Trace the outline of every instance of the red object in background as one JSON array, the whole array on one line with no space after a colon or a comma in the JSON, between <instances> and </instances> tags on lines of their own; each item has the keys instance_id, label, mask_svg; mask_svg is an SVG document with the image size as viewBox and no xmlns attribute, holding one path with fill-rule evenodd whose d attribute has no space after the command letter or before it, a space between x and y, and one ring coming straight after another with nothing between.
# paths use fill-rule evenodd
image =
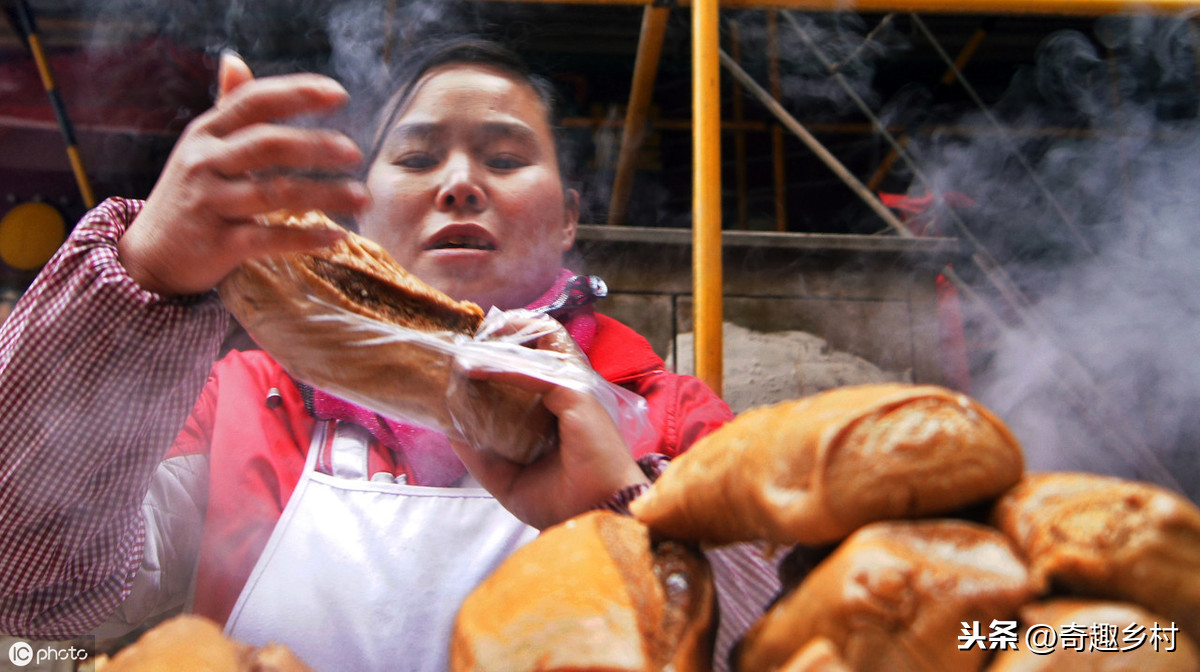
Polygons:
<instances>
[{"instance_id":1,"label":"red object in background","mask_svg":"<svg viewBox=\"0 0 1200 672\"><path fill-rule=\"evenodd\" d=\"M879 193L880 200L887 207L899 211L903 221L914 234L920 236L946 235L939 217L941 211L933 206L943 203L948 206L960 208L970 208L975 206L974 200L967 195L960 192L948 192L937 198L927 190L924 196L914 196L903 194Z\"/></svg>"},{"instance_id":2,"label":"red object in background","mask_svg":"<svg viewBox=\"0 0 1200 672\"><path fill-rule=\"evenodd\" d=\"M939 274L936 279L936 284L939 327L939 362L946 386L970 394L970 372L959 292L944 275Z\"/></svg>"},{"instance_id":3,"label":"red object in background","mask_svg":"<svg viewBox=\"0 0 1200 672\"><path fill-rule=\"evenodd\" d=\"M936 290L938 313L939 362L945 386L970 394L970 381L969 362L963 323L961 299L958 291L943 274L939 274L936 279ZM953 207L971 208L975 205L974 200L961 192L948 192L936 198L928 190L922 197L899 194L878 193L883 205L899 212L901 218L913 233L919 236L944 235L939 209L934 205L943 204Z\"/></svg>"},{"instance_id":4,"label":"red object in background","mask_svg":"<svg viewBox=\"0 0 1200 672\"><path fill-rule=\"evenodd\" d=\"M130 43L59 52L49 55L48 61L72 122L77 130L178 134L190 119L212 105L210 88L215 79L216 62L202 52L182 46L165 38L146 38ZM2 63L0 70L0 128L46 128L57 132L58 125L32 56Z\"/></svg>"}]
</instances>

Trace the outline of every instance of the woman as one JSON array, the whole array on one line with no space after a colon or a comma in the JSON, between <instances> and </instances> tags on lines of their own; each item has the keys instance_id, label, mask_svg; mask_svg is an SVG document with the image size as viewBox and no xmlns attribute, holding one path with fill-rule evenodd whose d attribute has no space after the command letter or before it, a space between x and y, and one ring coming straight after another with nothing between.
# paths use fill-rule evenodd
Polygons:
<instances>
[{"instance_id":1,"label":"woman","mask_svg":"<svg viewBox=\"0 0 1200 672\"><path fill-rule=\"evenodd\" d=\"M295 382L264 352L236 353L213 365L228 318L210 290L245 258L329 244L330 234L260 226L255 217L281 207L357 214L360 228L426 281L457 298L502 308L545 305L563 282L562 254L573 244L579 199L561 182L546 88L509 53L488 43L464 41L437 47L417 61L386 114L363 181L312 178L313 174L346 174L363 160L353 141L332 131L280 125L285 116L324 113L346 102L346 92L326 77L302 74L255 80L240 59L223 58L217 104L187 127L147 202L111 199L87 215L23 300L0 336L0 422L5 436L0 465L0 632L54 638L88 631L102 623L128 627L192 599L191 610L223 622L231 635L257 644L271 639L289 644L318 669L443 669L448 628L460 599L510 551L547 526L595 506L620 507L643 489L664 460L731 417L726 405L697 380L667 373L646 342L627 328L589 309L560 317L600 375L646 397L657 436L647 445L626 447L608 415L588 396L528 380L559 420L561 449L524 468L450 445L443 436L397 423ZM467 470L486 491L463 487Z\"/></svg>"}]
</instances>

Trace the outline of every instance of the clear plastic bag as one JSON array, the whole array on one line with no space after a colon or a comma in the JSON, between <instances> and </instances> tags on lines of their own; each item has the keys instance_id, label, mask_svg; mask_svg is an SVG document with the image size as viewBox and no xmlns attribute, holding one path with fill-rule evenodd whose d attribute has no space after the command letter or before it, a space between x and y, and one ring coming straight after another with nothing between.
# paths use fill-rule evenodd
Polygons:
<instances>
[{"instance_id":1,"label":"clear plastic bag","mask_svg":"<svg viewBox=\"0 0 1200 672\"><path fill-rule=\"evenodd\" d=\"M464 373L470 370L516 373L588 394L601 403L615 422L627 446L635 446L652 436L645 399L605 380L593 370L562 325L552 317L527 310L503 311L492 309L472 341L455 348L455 369L464 375L453 375L447 395L457 430L474 445L485 446L487 437L497 435L498 429L488 429L491 403Z\"/></svg>"},{"instance_id":2,"label":"clear plastic bag","mask_svg":"<svg viewBox=\"0 0 1200 672\"><path fill-rule=\"evenodd\" d=\"M501 382L471 379L470 370L504 371L521 374L592 395L608 410L630 447L652 435L645 399L603 379L592 369L560 323L548 316L525 310L490 312L475 335L412 330L359 313L343 294L312 285L286 256L247 261L218 287L222 299L253 339L293 376L324 391L394 419L434 429L477 449L490 450L520 464L531 462L557 444L557 422L541 402L541 396Z\"/></svg>"}]
</instances>

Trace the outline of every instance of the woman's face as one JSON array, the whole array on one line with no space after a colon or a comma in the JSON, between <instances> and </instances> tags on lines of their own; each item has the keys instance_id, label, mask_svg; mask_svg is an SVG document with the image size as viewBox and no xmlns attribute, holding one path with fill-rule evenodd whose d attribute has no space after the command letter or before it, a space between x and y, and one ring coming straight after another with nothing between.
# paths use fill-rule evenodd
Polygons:
<instances>
[{"instance_id":1,"label":"woman's face","mask_svg":"<svg viewBox=\"0 0 1200 672\"><path fill-rule=\"evenodd\" d=\"M488 66L452 65L430 71L418 84L408 108L396 119L366 177L373 204L359 221L362 234L380 243L400 264L431 285L456 298L505 309L525 306L543 294L555 280L565 252L573 244L578 216L577 195L564 192L551 132L541 100L529 84Z\"/></svg>"}]
</instances>

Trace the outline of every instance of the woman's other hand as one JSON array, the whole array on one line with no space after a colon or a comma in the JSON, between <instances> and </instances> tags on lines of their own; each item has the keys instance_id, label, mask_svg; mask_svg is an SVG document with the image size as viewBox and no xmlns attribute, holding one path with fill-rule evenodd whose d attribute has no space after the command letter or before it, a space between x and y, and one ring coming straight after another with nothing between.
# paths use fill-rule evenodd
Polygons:
<instances>
[{"instance_id":1,"label":"woman's other hand","mask_svg":"<svg viewBox=\"0 0 1200 672\"><path fill-rule=\"evenodd\" d=\"M142 288L166 295L198 294L212 289L241 262L250 257L329 245L340 236L336 232L299 230L265 226L255 217L278 209L303 210L318 209L336 213L356 213L368 203L364 186L355 180L318 177L312 175L344 175L362 162L361 151L348 136L331 130L289 127L274 122L293 116L324 113L342 106L348 99L347 91L331 78L313 74L296 74L255 80L246 64L231 53L221 58L218 99L214 107L195 119L183 132L142 211L118 243L119 259Z\"/></svg>"},{"instance_id":2,"label":"woman's other hand","mask_svg":"<svg viewBox=\"0 0 1200 672\"><path fill-rule=\"evenodd\" d=\"M544 529L605 502L623 488L648 481L631 455L615 423L603 405L590 395L516 373L472 371L468 374L473 378L510 384L543 395L543 404L558 418L559 446L528 465L517 464L489 452L474 449L465 444L454 442L454 449L473 477L510 511L524 522L539 529Z\"/></svg>"}]
</instances>

